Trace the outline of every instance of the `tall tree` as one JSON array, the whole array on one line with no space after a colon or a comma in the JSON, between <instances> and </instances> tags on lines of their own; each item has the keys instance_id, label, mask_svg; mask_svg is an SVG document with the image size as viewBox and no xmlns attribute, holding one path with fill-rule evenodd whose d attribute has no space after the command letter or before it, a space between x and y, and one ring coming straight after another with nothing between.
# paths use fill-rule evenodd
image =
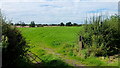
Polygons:
<instances>
[{"instance_id":1,"label":"tall tree","mask_svg":"<svg viewBox=\"0 0 120 68\"><path fill-rule=\"evenodd\" d=\"M73 23L70 22L66 23L66 26L72 26L72 24Z\"/></svg>"},{"instance_id":2,"label":"tall tree","mask_svg":"<svg viewBox=\"0 0 120 68\"><path fill-rule=\"evenodd\" d=\"M23 22L21 22L21 26L23 27L27 25Z\"/></svg>"},{"instance_id":3,"label":"tall tree","mask_svg":"<svg viewBox=\"0 0 120 68\"><path fill-rule=\"evenodd\" d=\"M31 27L35 27L35 22L33 21L32 20L29 26Z\"/></svg>"},{"instance_id":4,"label":"tall tree","mask_svg":"<svg viewBox=\"0 0 120 68\"><path fill-rule=\"evenodd\" d=\"M73 23L73 26L77 26L78 24L77 23Z\"/></svg>"},{"instance_id":5,"label":"tall tree","mask_svg":"<svg viewBox=\"0 0 120 68\"><path fill-rule=\"evenodd\" d=\"M19 23L15 23L15 26L20 26L20 23L18 22Z\"/></svg>"},{"instance_id":6,"label":"tall tree","mask_svg":"<svg viewBox=\"0 0 120 68\"><path fill-rule=\"evenodd\" d=\"M60 26L64 26L64 23L62 22L61 21Z\"/></svg>"}]
</instances>

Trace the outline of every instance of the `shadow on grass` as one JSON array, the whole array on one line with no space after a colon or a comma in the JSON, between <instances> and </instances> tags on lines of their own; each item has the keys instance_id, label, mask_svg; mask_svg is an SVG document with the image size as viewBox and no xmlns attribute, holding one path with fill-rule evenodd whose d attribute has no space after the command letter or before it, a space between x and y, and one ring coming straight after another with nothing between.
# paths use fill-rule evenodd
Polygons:
<instances>
[{"instance_id":1,"label":"shadow on grass","mask_svg":"<svg viewBox=\"0 0 120 68\"><path fill-rule=\"evenodd\" d=\"M60 60L51 60L53 61L38 63L40 64L31 64L36 67L34 68L73 68L73 67L64 62Z\"/></svg>"},{"instance_id":2,"label":"shadow on grass","mask_svg":"<svg viewBox=\"0 0 120 68\"><path fill-rule=\"evenodd\" d=\"M3 68L12 68L10 67L15 68L120 68L117 66L72 66L66 63L61 60L52 60L48 62L35 63L27 62L24 60L20 60L20 61L16 63L16 64L12 66L2 67Z\"/></svg>"},{"instance_id":3,"label":"shadow on grass","mask_svg":"<svg viewBox=\"0 0 120 68\"><path fill-rule=\"evenodd\" d=\"M71 66L64 62L60 60L52 60L48 62L34 63L28 62L24 62L24 61L18 63L18 65L14 67L21 68L73 68L75 67Z\"/></svg>"}]
</instances>

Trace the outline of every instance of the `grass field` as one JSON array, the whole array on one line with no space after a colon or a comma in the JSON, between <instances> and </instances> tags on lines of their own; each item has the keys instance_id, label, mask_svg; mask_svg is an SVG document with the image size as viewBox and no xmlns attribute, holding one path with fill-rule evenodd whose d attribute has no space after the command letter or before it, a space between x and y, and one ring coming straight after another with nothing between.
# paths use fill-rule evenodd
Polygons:
<instances>
[{"instance_id":1,"label":"grass field","mask_svg":"<svg viewBox=\"0 0 120 68\"><path fill-rule=\"evenodd\" d=\"M80 30L82 28L80 27L43 27L39 28L19 28L22 32L24 36L25 36L28 41L29 39L32 45L39 45L44 44L41 46L45 45L54 47L58 47L64 44L65 43L67 43L72 44L77 42L77 38Z\"/></svg>"},{"instance_id":2,"label":"grass field","mask_svg":"<svg viewBox=\"0 0 120 68\"><path fill-rule=\"evenodd\" d=\"M37 28L19 28L22 32L23 35L27 40L29 42L31 46L36 46L34 48L37 46L44 47L45 46L55 48L59 48L66 44L71 45L76 45L78 40L78 35L79 37L78 33L79 34L81 29L83 28L79 27L46 27L42 28L44 27L41 27Z\"/></svg>"},{"instance_id":3,"label":"grass field","mask_svg":"<svg viewBox=\"0 0 120 68\"><path fill-rule=\"evenodd\" d=\"M37 55L45 61L48 62L52 60L57 60L55 59L60 60L58 59L62 60L68 64L73 66L74 65L84 66L83 64L90 66L111 66L109 65L116 66L118 64L117 61L113 63L109 63L109 64L105 62L107 59L107 58L104 60L98 59L100 58L92 57L87 59L79 58L82 56L78 56L77 55L80 53L75 51L78 49L79 49L78 42L79 34L82 32L83 28L84 27L38 27L34 28L19 28L19 29L22 33L23 35L26 39L29 44L30 48L30 52L31 51ZM78 57L74 57L76 56L77 56Z\"/></svg>"}]
</instances>

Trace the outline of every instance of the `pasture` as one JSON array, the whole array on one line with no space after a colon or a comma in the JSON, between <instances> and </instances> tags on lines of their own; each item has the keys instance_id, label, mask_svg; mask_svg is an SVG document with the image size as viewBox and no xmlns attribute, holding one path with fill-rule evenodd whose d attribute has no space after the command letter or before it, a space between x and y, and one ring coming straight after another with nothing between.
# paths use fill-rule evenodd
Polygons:
<instances>
[{"instance_id":1,"label":"pasture","mask_svg":"<svg viewBox=\"0 0 120 68\"><path fill-rule=\"evenodd\" d=\"M116 59L115 62L107 64L109 63L105 62L109 59L108 58L104 59L102 59L94 57L86 58L88 59L82 58L82 56L84 57L84 50L80 52L79 51L78 52L79 48L78 42L79 34L83 32L82 31L84 27L82 26L78 26L80 27L43 27L27 28L18 28L22 33L22 34L26 39L30 47L29 50L33 52L33 53L37 55L43 60L47 62L49 62L53 60L59 60L59 59L64 61L66 63L73 66L75 65L80 66L88 66L86 65L90 66L115 66L119 63L118 62ZM81 57L80 54L80 53L83 54ZM85 65L83 65L84 63Z\"/></svg>"},{"instance_id":2,"label":"pasture","mask_svg":"<svg viewBox=\"0 0 120 68\"><path fill-rule=\"evenodd\" d=\"M77 44L78 39L80 31L82 28L83 27L38 27L36 28L19 28L23 35L30 44L32 46L38 46L43 47L41 46L46 46L54 48L58 48L63 46L65 44L69 44L67 45L72 44Z\"/></svg>"}]
</instances>

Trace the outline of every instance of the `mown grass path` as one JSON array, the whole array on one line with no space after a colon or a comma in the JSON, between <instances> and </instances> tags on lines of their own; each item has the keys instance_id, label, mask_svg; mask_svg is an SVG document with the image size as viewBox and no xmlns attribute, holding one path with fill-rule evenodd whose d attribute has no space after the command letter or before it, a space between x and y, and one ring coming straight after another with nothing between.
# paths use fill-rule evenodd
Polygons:
<instances>
[{"instance_id":1,"label":"mown grass path","mask_svg":"<svg viewBox=\"0 0 120 68\"><path fill-rule=\"evenodd\" d=\"M57 53L52 49L48 48L44 48L44 50L46 50L48 54L52 54L60 58L61 58L61 60L70 65L75 66L84 66L80 61L76 60L62 54L58 53Z\"/></svg>"},{"instance_id":2,"label":"mown grass path","mask_svg":"<svg viewBox=\"0 0 120 68\"><path fill-rule=\"evenodd\" d=\"M68 56L62 55L64 54L56 53L53 49L49 48L44 48L42 49L48 52L45 54L51 54L55 56L60 58L61 60L67 64L68 64L75 67L80 66L86 66L84 65L79 61L74 59L73 59ZM32 62L32 63L37 64L39 65L36 66L42 66L40 65L39 64L42 64L42 60L41 62L42 59L30 51L30 53L29 51L27 55L28 57Z\"/></svg>"}]
</instances>

